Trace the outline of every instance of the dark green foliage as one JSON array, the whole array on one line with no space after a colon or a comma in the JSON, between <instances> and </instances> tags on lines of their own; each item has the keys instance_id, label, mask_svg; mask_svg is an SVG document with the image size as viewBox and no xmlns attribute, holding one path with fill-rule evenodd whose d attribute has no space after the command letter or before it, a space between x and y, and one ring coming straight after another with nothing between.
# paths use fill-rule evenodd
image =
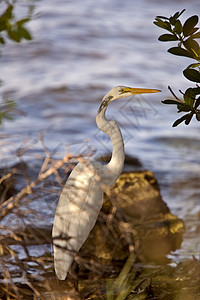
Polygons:
<instances>
[{"instance_id":1,"label":"dark green foliage","mask_svg":"<svg viewBox=\"0 0 200 300\"><path fill-rule=\"evenodd\" d=\"M192 117L192 114L188 113L190 114L187 114L183 116L179 119L178 119L174 122L172 126L174 127L178 126L181 122L185 121L185 124L188 125Z\"/></svg>"},{"instance_id":2,"label":"dark green foliage","mask_svg":"<svg viewBox=\"0 0 200 300\"><path fill-rule=\"evenodd\" d=\"M169 49L168 48L168 52L175 55L188 57L193 58L193 55L186 50L182 48L178 47L173 47Z\"/></svg>"},{"instance_id":3,"label":"dark green foliage","mask_svg":"<svg viewBox=\"0 0 200 300\"><path fill-rule=\"evenodd\" d=\"M30 17L29 17L16 21L13 13L14 7L13 5L8 5L8 6L5 10L0 17L0 42L1 44L5 44L5 38L6 37L2 36L2 32L4 32L6 33L8 38L16 42L21 42L22 39L32 40L30 32L24 27L25 24L30 21Z\"/></svg>"},{"instance_id":4,"label":"dark green foliage","mask_svg":"<svg viewBox=\"0 0 200 300\"><path fill-rule=\"evenodd\" d=\"M179 39L174 35L172 34L164 34L159 37L159 41L164 41L162 42L167 41L175 41Z\"/></svg>"},{"instance_id":5,"label":"dark green foliage","mask_svg":"<svg viewBox=\"0 0 200 300\"><path fill-rule=\"evenodd\" d=\"M180 12L181 13L177 12L168 18L163 16L157 16L155 19L154 24L163 29L168 31L169 33L161 35L157 40L164 42L171 42L175 41L178 42L177 46L169 48L168 52L174 55L188 57L186 58L194 59L198 62L191 64L183 71L183 75L189 80L196 83L197 87L193 88L188 88L183 95L183 100L178 99L171 89L169 88L176 100L168 99L161 102L167 104L173 104L177 105L178 112L188 112L180 118L174 122L173 127L178 125L183 122L187 125L189 124L193 116L196 115L197 121L200 121L200 108L199 110L200 102L200 88L197 83L200 83L200 48L199 43L195 40L200 38L200 32L198 27L196 27L198 20L198 16L196 15L190 17L182 24L179 18L183 13L185 9Z\"/></svg>"},{"instance_id":6,"label":"dark green foliage","mask_svg":"<svg viewBox=\"0 0 200 300\"><path fill-rule=\"evenodd\" d=\"M20 43L23 39L30 40L32 39L30 32L25 28L26 23L30 21L32 17L33 6L29 6L29 12L27 17L19 20L16 20L16 18L14 14L14 5L8 4L10 3L8 2L7 6L3 12L1 13L0 18L0 46L4 46L2 45L5 44L7 39L9 39L15 42ZM14 113L16 110L16 105L14 101L10 100L2 100L0 103L0 126L2 123L3 119L9 119L9 120L13 119ZM0 0L0 5L3 6L2 2ZM13 1L15 5L17 3ZM5 0L5 4L7 3ZM1 80L0 83L1 85Z\"/></svg>"},{"instance_id":7,"label":"dark green foliage","mask_svg":"<svg viewBox=\"0 0 200 300\"><path fill-rule=\"evenodd\" d=\"M198 16L195 15L191 17L186 20L183 26L183 33L184 37L186 37L192 34L198 30L200 28L195 28L195 27L198 22Z\"/></svg>"},{"instance_id":8,"label":"dark green foliage","mask_svg":"<svg viewBox=\"0 0 200 300\"><path fill-rule=\"evenodd\" d=\"M16 110L16 103L13 101L9 99L5 100L4 99L3 103L0 104L0 126L2 123L3 119L13 120L13 114Z\"/></svg>"},{"instance_id":9,"label":"dark green foliage","mask_svg":"<svg viewBox=\"0 0 200 300\"><path fill-rule=\"evenodd\" d=\"M176 100L166 99L168 100L163 100L162 103L167 104L174 104L178 105L180 102Z\"/></svg>"},{"instance_id":10,"label":"dark green foliage","mask_svg":"<svg viewBox=\"0 0 200 300\"><path fill-rule=\"evenodd\" d=\"M194 40L200 37L200 32L198 27L194 27L198 24L198 16L195 15L187 19L183 25L179 19L180 15L185 11L184 9L181 13L177 12L172 16L168 18L167 17L159 16L155 18L154 24L170 32L170 34L165 34L161 35L158 39L165 42L170 41L178 41L178 46L169 49L168 51L173 54L177 55L184 56L200 60L200 49L199 44Z\"/></svg>"},{"instance_id":11,"label":"dark green foliage","mask_svg":"<svg viewBox=\"0 0 200 300\"><path fill-rule=\"evenodd\" d=\"M177 105L178 113L181 112L188 112L188 113L184 115L173 123L173 127L174 127L185 121L185 123L187 126L190 122L193 116L196 115L197 122L198 121L200 121L200 108L199 110L200 102L200 97L197 95L200 95L200 87L195 87L197 88L188 88L183 95L183 100L180 100L176 97L170 88L169 88L173 95L174 96L175 96L176 100L167 99L162 101L162 103L167 104L173 104Z\"/></svg>"},{"instance_id":12,"label":"dark green foliage","mask_svg":"<svg viewBox=\"0 0 200 300\"><path fill-rule=\"evenodd\" d=\"M198 72L198 71L194 69L190 69L188 68L184 70L183 73L186 78L191 81L195 82L200 83L200 72Z\"/></svg>"}]
</instances>

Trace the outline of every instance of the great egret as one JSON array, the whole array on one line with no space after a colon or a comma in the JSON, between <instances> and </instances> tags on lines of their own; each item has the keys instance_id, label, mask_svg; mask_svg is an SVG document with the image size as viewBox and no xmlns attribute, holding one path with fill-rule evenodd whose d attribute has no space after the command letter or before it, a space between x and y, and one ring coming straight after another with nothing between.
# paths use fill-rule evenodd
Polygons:
<instances>
[{"instance_id":1,"label":"great egret","mask_svg":"<svg viewBox=\"0 0 200 300\"><path fill-rule=\"evenodd\" d=\"M125 157L123 139L120 130L115 120L106 120L105 113L109 103L117 99L131 96L136 94L153 93L160 92L159 90L138 88L133 88L122 86L117 86L112 89L105 95L97 112L96 121L98 128L109 136L112 142L113 148L112 156L110 162L105 165L89 160L78 163L71 173L62 191L56 211L52 232L54 252L54 264L57 277L61 280L65 280L68 272L73 261L74 255L81 247L87 238L90 232L94 226L103 202L103 185L110 186L116 182L122 171Z\"/></svg>"}]
</instances>

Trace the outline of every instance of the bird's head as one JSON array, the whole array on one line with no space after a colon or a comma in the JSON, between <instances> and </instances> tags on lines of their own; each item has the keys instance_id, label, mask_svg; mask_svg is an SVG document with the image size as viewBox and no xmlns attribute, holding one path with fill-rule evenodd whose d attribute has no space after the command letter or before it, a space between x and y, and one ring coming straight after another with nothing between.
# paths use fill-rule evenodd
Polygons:
<instances>
[{"instance_id":1,"label":"bird's head","mask_svg":"<svg viewBox=\"0 0 200 300\"><path fill-rule=\"evenodd\" d=\"M113 88L105 95L104 99L108 99L108 97L110 101L109 102L113 101L117 99L131 96L139 94L151 93L155 93L160 92L160 90L154 89L138 88L134 88L123 86L117 86Z\"/></svg>"},{"instance_id":2,"label":"bird's head","mask_svg":"<svg viewBox=\"0 0 200 300\"><path fill-rule=\"evenodd\" d=\"M107 107L109 103L120 98L123 98L135 95L149 93L153 93L162 92L159 90L155 89L137 88L133 88L125 86L117 86L113 88L104 96L101 105L99 109L100 111L103 107Z\"/></svg>"}]
</instances>

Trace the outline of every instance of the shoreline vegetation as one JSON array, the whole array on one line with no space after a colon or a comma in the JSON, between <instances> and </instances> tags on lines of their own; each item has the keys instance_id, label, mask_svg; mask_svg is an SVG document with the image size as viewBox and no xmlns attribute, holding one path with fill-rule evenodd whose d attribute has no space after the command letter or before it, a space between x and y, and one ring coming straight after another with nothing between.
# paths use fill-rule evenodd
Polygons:
<instances>
[{"instance_id":1,"label":"shoreline vegetation","mask_svg":"<svg viewBox=\"0 0 200 300\"><path fill-rule=\"evenodd\" d=\"M199 275L200 270L199 261L194 257L187 261L174 265L167 257L168 253L180 247L185 229L183 221L170 213L169 209L162 199L158 184L152 172L143 170L137 159L132 160L129 156L126 161L131 164L135 161L136 165L131 172L123 172L113 188L105 190L104 203L96 224L89 237L80 252L76 254L72 275L69 275L64 283L57 280L53 269L51 230L54 211L60 190L72 168L78 160L85 160L82 156L77 157L67 153L62 160L54 159L41 138L45 157L31 163L23 161L23 157L30 148L22 149L19 156L20 163L6 170L1 170L1 223L0 228L1 235L0 262L1 266L0 287L0 298L5 299L67 299L64 297L72 297L68 299L161 299L187 299L191 291L195 295L200 295ZM74 279L77 283L75 290ZM41 169L37 169L41 163Z\"/></svg>"}]
</instances>

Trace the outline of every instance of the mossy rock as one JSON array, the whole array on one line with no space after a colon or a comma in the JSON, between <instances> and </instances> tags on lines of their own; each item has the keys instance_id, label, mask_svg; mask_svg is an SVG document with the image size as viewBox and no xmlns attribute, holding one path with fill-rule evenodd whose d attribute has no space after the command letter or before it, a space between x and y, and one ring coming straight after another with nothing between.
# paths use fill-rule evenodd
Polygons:
<instances>
[{"instance_id":1,"label":"mossy rock","mask_svg":"<svg viewBox=\"0 0 200 300\"><path fill-rule=\"evenodd\" d=\"M104 260L104 263L113 260L123 260L128 257L130 248L135 250L137 254L137 259L144 261L162 262L166 260L166 255L180 247L182 240L182 236L184 232L184 225L183 221L171 213L168 207L162 199L158 184L153 173L149 171L137 171L122 174L112 188L106 191L104 204L101 211L96 224L89 236L81 251L82 255L90 256L94 255L100 260Z\"/></svg>"}]
</instances>

